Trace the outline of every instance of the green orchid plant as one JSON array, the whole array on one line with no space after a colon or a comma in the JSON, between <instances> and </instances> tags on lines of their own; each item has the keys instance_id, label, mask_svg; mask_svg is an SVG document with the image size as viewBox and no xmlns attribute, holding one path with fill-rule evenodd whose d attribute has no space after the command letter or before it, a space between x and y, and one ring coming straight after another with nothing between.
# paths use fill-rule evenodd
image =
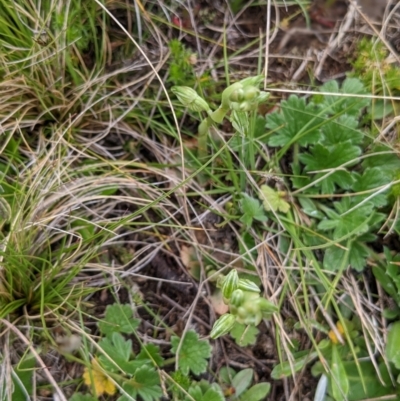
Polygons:
<instances>
[{"instance_id":1,"label":"green orchid plant","mask_svg":"<svg viewBox=\"0 0 400 401\"><path fill-rule=\"evenodd\" d=\"M268 300L261 296L259 287L253 282L247 279L240 279L237 272L234 268L227 276L220 276L216 286L221 288L224 301L229 307L229 313L224 314L216 321L210 334L211 338L215 339L231 332L237 324L244 325L248 327L254 327L259 325L263 318L271 318L274 313L279 311L278 307Z\"/></svg>"},{"instance_id":2,"label":"green orchid plant","mask_svg":"<svg viewBox=\"0 0 400 401\"><path fill-rule=\"evenodd\" d=\"M207 142L210 130L215 123L220 124L230 111L237 112L248 112L257 111L259 104L263 103L269 98L269 93L260 90L259 87L263 79L263 75L252 77L248 77L229 86L222 92L221 103L217 109L213 111L205 100L192 88L183 86L176 86L171 89L183 105L192 111L199 112L205 111L208 115L200 124L198 128L198 142L199 156L204 158L207 154Z\"/></svg>"}]
</instances>

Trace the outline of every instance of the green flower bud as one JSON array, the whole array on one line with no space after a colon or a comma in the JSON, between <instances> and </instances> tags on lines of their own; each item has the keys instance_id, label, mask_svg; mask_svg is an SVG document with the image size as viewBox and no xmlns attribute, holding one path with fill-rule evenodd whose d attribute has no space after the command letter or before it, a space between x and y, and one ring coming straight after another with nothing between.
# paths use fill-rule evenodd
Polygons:
<instances>
[{"instance_id":1,"label":"green flower bud","mask_svg":"<svg viewBox=\"0 0 400 401\"><path fill-rule=\"evenodd\" d=\"M260 323L263 317L262 313L258 311L258 312L251 314L247 313L246 309L244 308L239 308L239 312L236 319L237 322L242 324L256 326Z\"/></svg>"},{"instance_id":2,"label":"green flower bud","mask_svg":"<svg viewBox=\"0 0 400 401\"><path fill-rule=\"evenodd\" d=\"M257 99L257 102L260 104L266 102L267 99L269 98L270 94L269 92L261 91Z\"/></svg>"},{"instance_id":3,"label":"green flower bud","mask_svg":"<svg viewBox=\"0 0 400 401\"><path fill-rule=\"evenodd\" d=\"M261 312L257 312L257 313L250 315L249 315L243 320L243 324L248 325L258 326L261 323L262 319L262 314Z\"/></svg>"},{"instance_id":4,"label":"green flower bud","mask_svg":"<svg viewBox=\"0 0 400 401\"><path fill-rule=\"evenodd\" d=\"M241 108L243 103L233 102L231 102L230 105L230 109L236 111L242 111L242 109Z\"/></svg>"},{"instance_id":5,"label":"green flower bud","mask_svg":"<svg viewBox=\"0 0 400 401\"><path fill-rule=\"evenodd\" d=\"M225 112L229 110L231 101L230 98L231 94L237 90L242 88L242 83L240 82L236 82L225 89L222 93L221 100L221 104L220 108L224 110ZM218 121L214 120L214 121L219 122L221 121Z\"/></svg>"},{"instance_id":6,"label":"green flower bud","mask_svg":"<svg viewBox=\"0 0 400 401\"><path fill-rule=\"evenodd\" d=\"M245 279L239 279L238 288L244 291L256 292L258 293L260 292L260 288L253 282L251 280Z\"/></svg>"},{"instance_id":7,"label":"green flower bud","mask_svg":"<svg viewBox=\"0 0 400 401\"><path fill-rule=\"evenodd\" d=\"M206 273L207 278L211 280L209 281L213 281L217 280L217 270L213 269L209 269L211 270L207 270Z\"/></svg>"},{"instance_id":8,"label":"green flower bud","mask_svg":"<svg viewBox=\"0 0 400 401\"><path fill-rule=\"evenodd\" d=\"M244 100L249 101L250 101L254 100L258 98L260 94L260 90L256 87L248 87L244 89Z\"/></svg>"},{"instance_id":9,"label":"green flower bud","mask_svg":"<svg viewBox=\"0 0 400 401\"><path fill-rule=\"evenodd\" d=\"M264 313L271 313L278 312L279 310L279 309L276 305L264 298L260 297L258 301L257 300L257 304L261 312L262 311Z\"/></svg>"},{"instance_id":10,"label":"green flower bud","mask_svg":"<svg viewBox=\"0 0 400 401\"><path fill-rule=\"evenodd\" d=\"M183 105L193 111L201 112L202 111L208 111L211 109L207 103L203 98L199 96L195 90L189 87L181 86L176 86L171 88L171 90L182 104Z\"/></svg>"},{"instance_id":11,"label":"green flower bud","mask_svg":"<svg viewBox=\"0 0 400 401\"><path fill-rule=\"evenodd\" d=\"M239 307L238 306L237 313L238 318L242 320L242 323L244 319L248 317L248 313L247 309L243 306Z\"/></svg>"},{"instance_id":12,"label":"green flower bud","mask_svg":"<svg viewBox=\"0 0 400 401\"><path fill-rule=\"evenodd\" d=\"M238 88L229 95L229 100L232 102L240 102L244 100L245 98L245 93L242 88Z\"/></svg>"},{"instance_id":13,"label":"green flower bud","mask_svg":"<svg viewBox=\"0 0 400 401\"><path fill-rule=\"evenodd\" d=\"M235 305L229 304L229 310L232 315L237 315L238 311L238 309Z\"/></svg>"},{"instance_id":14,"label":"green flower bud","mask_svg":"<svg viewBox=\"0 0 400 401\"><path fill-rule=\"evenodd\" d=\"M221 274L220 274L217 279L216 286L218 288L222 288L224 281L226 277L227 276L225 276Z\"/></svg>"},{"instance_id":15,"label":"green flower bud","mask_svg":"<svg viewBox=\"0 0 400 401\"><path fill-rule=\"evenodd\" d=\"M264 319L269 320L272 318L273 314L274 313L270 313L268 312L262 311L262 315Z\"/></svg>"},{"instance_id":16,"label":"green flower bud","mask_svg":"<svg viewBox=\"0 0 400 401\"><path fill-rule=\"evenodd\" d=\"M232 103L231 106L232 110L246 112L250 111L254 111L257 109L258 105L258 103L254 101L244 101L240 103Z\"/></svg>"},{"instance_id":17,"label":"green flower bud","mask_svg":"<svg viewBox=\"0 0 400 401\"><path fill-rule=\"evenodd\" d=\"M259 312L260 310L258 302L257 303L258 299L254 300L246 300L243 306L245 308L248 315L253 315Z\"/></svg>"},{"instance_id":18,"label":"green flower bud","mask_svg":"<svg viewBox=\"0 0 400 401\"><path fill-rule=\"evenodd\" d=\"M230 299L230 306L233 305L234 307L238 307L241 306L244 300L244 293L242 290L238 289L234 291L233 292Z\"/></svg>"},{"instance_id":19,"label":"green flower bud","mask_svg":"<svg viewBox=\"0 0 400 401\"><path fill-rule=\"evenodd\" d=\"M222 293L224 298L230 299L232 294L238 287L239 278L236 270L234 269L230 271L230 272L225 278L222 287Z\"/></svg>"},{"instance_id":20,"label":"green flower bud","mask_svg":"<svg viewBox=\"0 0 400 401\"><path fill-rule=\"evenodd\" d=\"M229 313L222 315L214 324L213 328L210 334L210 337L214 339L229 333L232 329L233 328L236 321L236 317L233 315Z\"/></svg>"},{"instance_id":21,"label":"green flower bud","mask_svg":"<svg viewBox=\"0 0 400 401\"><path fill-rule=\"evenodd\" d=\"M242 111L251 111L253 108L253 103L251 102L246 101L239 104L239 110Z\"/></svg>"},{"instance_id":22,"label":"green flower bud","mask_svg":"<svg viewBox=\"0 0 400 401\"><path fill-rule=\"evenodd\" d=\"M241 81L238 82L242 85L243 88L252 87L259 87L264 78L264 76L263 75L259 75L257 76L249 77L241 80Z\"/></svg>"}]
</instances>

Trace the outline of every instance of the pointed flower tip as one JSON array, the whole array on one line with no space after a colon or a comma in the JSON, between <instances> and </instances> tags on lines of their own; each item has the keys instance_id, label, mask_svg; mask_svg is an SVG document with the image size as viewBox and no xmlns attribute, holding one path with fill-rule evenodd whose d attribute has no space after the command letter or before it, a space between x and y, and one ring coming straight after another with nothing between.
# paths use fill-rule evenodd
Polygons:
<instances>
[{"instance_id":1,"label":"pointed flower tip","mask_svg":"<svg viewBox=\"0 0 400 401\"><path fill-rule=\"evenodd\" d=\"M209 111L210 108L206 101L200 96L199 96L195 90L189 87L183 86L175 86L171 88L171 90L182 104L184 106L189 108L190 110L198 112L205 111Z\"/></svg>"}]
</instances>

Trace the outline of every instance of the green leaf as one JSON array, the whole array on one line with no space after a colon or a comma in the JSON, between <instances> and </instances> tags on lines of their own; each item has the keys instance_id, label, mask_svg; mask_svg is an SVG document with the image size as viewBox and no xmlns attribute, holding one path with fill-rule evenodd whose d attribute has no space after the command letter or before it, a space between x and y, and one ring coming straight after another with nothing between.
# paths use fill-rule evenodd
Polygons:
<instances>
[{"instance_id":1,"label":"green leaf","mask_svg":"<svg viewBox=\"0 0 400 401\"><path fill-rule=\"evenodd\" d=\"M230 334L235 340L235 341L239 346L244 347L255 344L257 337L259 333L259 329L257 327L253 326L247 326L243 324L239 323L236 323L234 327L231 331Z\"/></svg>"},{"instance_id":2,"label":"green leaf","mask_svg":"<svg viewBox=\"0 0 400 401\"><path fill-rule=\"evenodd\" d=\"M392 178L398 174L400 170L400 159L395 151L390 147L382 144L378 144L373 147L370 152L372 156L366 157L363 161L362 165L365 169L368 168L379 168L388 178Z\"/></svg>"},{"instance_id":3,"label":"green leaf","mask_svg":"<svg viewBox=\"0 0 400 401\"><path fill-rule=\"evenodd\" d=\"M333 120L327 120L321 128L324 137L322 141L323 145L328 146L336 145L338 143L349 142L354 145L358 145L362 143L364 135L361 131L357 129L358 123L357 119L355 117L347 115L340 115L339 117Z\"/></svg>"},{"instance_id":4,"label":"green leaf","mask_svg":"<svg viewBox=\"0 0 400 401\"><path fill-rule=\"evenodd\" d=\"M164 360L161 356L159 347L155 345L150 343L150 344L143 345L140 352L136 357L136 361L143 361L141 362L155 365L154 364L159 367L163 366Z\"/></svg>"},{"instance_id":5,"label":"green leaf","mask_svg":"<svg viewBox=\"0 0 400 401\"><path fill-rule=\"evenodd\" d=\"M255 118L254 127L253 138L258 139L261 141L266 134L265 125L265 118L259 115Z\"/></svg>"},{"instance_id":6,"label":"green leaf","mask_svg":"<svg viewBox=\"0 0 400 401\"><path fill-rule=\"evenodd\" d=\"M392 385L390 376L384 362L379 365L380 376L377 373L375 367L371 361L352 361L350 362L343 362L349 383L349 389L346 400L351 401L357 401L369 399L373 399L377 400L384 395L394 395L396 392ZM399 400L398 396L393 400ZM379 380L381 376L383 383ZM340 400L344 400L343 396Z\"/></svg>"},{"instance_id":7,"label":"green leaf","mask_svg":"<svg viewBox=\"0 0 400 401\"><path fill-rule=\"evenodd\" d=\"M354 97L344 96L347 94L366 94L365 88L360 80L355 78L348 78L343 82L341 90L336 81L330 81L321 86L320 91L334 93L343 94L342 96L328 95L324 95L324 99L322 104L327 111L332 115L343 114L354 116L359 116L364 107L368 106L370 102L370 99L361 97Z\"/></svg>"},{"instance_id":8,"label":"green leaf","mask_svg":"<svg viewBox=\"0 0 400 401\"><path fill-rule=\"evenodd\" d=\"M189 389L189 393L195 400L196 401L224 401L225 399L223 395L222 391L219 386L215 384L211 385L208 384L207 389L203 389L204 386L197 385ZM189 398L184 399L188 401L189 401Z\"/></svg>"},{"instance_id":9,"label":"green leaf","mask_svg":"<svg viewBox=\"0 0 400 401\"><path fill-rule=\"evenodd\" d=\"M349 391L349 380L342 360L340 356L336 345L333 345L332 350L332 356L330 370L331 370L330 381L331 390L333 397L336 401L340 401L345 399Z\"/></svg>"},{"instance_id":10,"label":"green leaf","mask_svg":"<svg viewBox=\"0 0 400 401\"><path fill-rule=\"evenodd\" d=\"M115 304L113 305L107 305L106 312L104 320L98 323L99 328L102 334L108 335L115 332L130 334L134 332L137 328L141 320L133 318L133 313L131 305L125 305Z\"/></svg>"},{"instance_id":11,"label":"green leaf","mask_svg":"<svg viewBox=\"0 0 400 401\"><path fill-rule=\"evenodd\" d=\"M200 340L198 335L194 330L189 330L183 339L179 354L177 356L179 359L179 368L185 375L189 374L189 370L198 375L206 371L208 362L207 360L210 356L211 352L211 347L208 341L204 340ZM171 339L172 350L173 355L177 353L178 347L181 340L179 337L173 336Z\"/></svg>"},{"instance_id":12,"label":"green leaf","mask_svg":"<svg viewBox=\"0 0 400 401\"><path fill-rule=\"evenodd\" d=\"M326 250L324 254L323 265L326 270L333 271L337 271L342 268L343 261L346 253L346 250L342 249L337 246L332 246L327 249Z\"/></svg>"},{"instance_id":13,"label":"green leaf","mask_svg":"<svg viewBox=\"0 0 400 401\"><path fill-rule=\"evenodd\" d=\"M323 123L324 119L320 112L320 107L311 102L307 104L304 98L300 98L295 95L291 95L288 99L281 102L281 110L273 113L267 116L267 120L266 127L271 130L275 131L270 137L268 142L269 146L277 147L278 146L284 146L290 144L298 143L302 146L306 146L317 142L321 137L319 126Z\"/></svg>"},{"instance_id":14,"label":"green leaf","mask_svg":"<svg viewBox=\"0 0 400 401\"><path fill-rule=\"evenodd\" d=\"M388 335L387 340L386 348L385 352L388 360L394 364L397 369L400 369L400 321L394 323L390 326Z\"/></svg>"},{"instance_id":15,"label":"green leaf","mask_svg":"<svg viewBox=\"0 0 400 401\"><path fill-rule=\"evenodd\" d=\"M314 218L323 219L324 217L323 213L318 209L317 203L313 200L309 198L304 197L300 197L298 198L297 198L303 212L309 216Z\"/></svg>"},{"instance_id":16,"label":"green leaf","mask_svg":"<svg viewBox=\"0 0 400 401\"><path fill-rule=\"evenodd\" d=\"M359 272L363 271L367 264L367 259L370 254L370 250L364 242L360 241L352 241L349 254L349 263L352 268Z\"/></svg>"},{"instance_id":17,"label":"green leaf","mask_svg":"<svg viewBox=\"0 0 400 401\"><path fill-rule=\"evenodd\" d=\"M249 388L253 379L254 372L253 369L249 368L248 369L244 369L237 373L234 377L232 381L232 385L235 389L235 396L239 396L245 391Z\"/></svg>"},{"instance_id":18,"label":"green leaf","mask_svg":"<svg viewBox=\"0 0 400 401\"><path fill-rule=\"evenodd\" d=\"M134 378L128 381L123 384L123 389L127 394L135 400L138 394L144 401L149 401L158 400L162 397L163 393L160 384L160 379L158 374L156 370L148 365L144 365L136 371ZM120 397L119 396L118 401L132 401L132 399L124 395Z\"/></svg>"},{"instance_id":19,"label":"green leaf","mask_svg":"<svg viewBox=\"0 0 400 401\"><path fill-rule=\"evenodd\" d=\"M361 80L357 78L346 78L342 85L342 93L347 94L366 94L366 90ZM368 104L369 100L362 97L355 97L357 98L352 98L354 99L361 104Z\"/></svg>"},{"instance_id":20,"label":"green leaf","mask_svg":"<svg viewBox=\"0 0 400 401\"><path fill-rule=\"evenodd\" d=\"M284 200L285 193L280 191L276 191L272 188L266 185L261 186L260 198L263 202L264 209L267 211L275 211L275 212L279 211L283 213L287 213L289 211L290 207L289 203Z\"/></svg>"},{"instance_id":21,"label":"green leaf","mask_svg":"<svg viewBox=\"0 0 400 401\"><path fill-rule=\"evenodd\" d=\"M333 239L337 240L351 233L355 237L367 232L369 228L369 222L373 216L373 205L369 203L363 205L355 208L349 212L348 211L353 208L351 201L347 196L339 202L335 202L334 205L337 212L329 211L331 219L323 220L319 223L318 228L323 231L328 231L333 229Z\"/></svg>"},{"instance_id":22,"label":"green leaf","mask_svg":"<svg viewBox=\"0 0 400 401\"><path fill-rule=\"evenodd\" d=\"M244 193L242 196L241 204L241 208L244 214L239 220L244 223L247 227L250 227L254 219L263 222L267 221L267 217L265 215L264 210L259 200L251 197Z\"/></svg>"},{"instance_id":23,"label":"green leaf","mask_svg":"<svg viewBox=\"0 0 400 401\"><path fill-rule=\"evenodd\" d=\"M354 179L348 171L341 168L331 174L327 174L329 170L335 169L346 163L349 163L346 168L359 162L358 158L361 153L361 149L357 146L352 145L349 141L347 142L337 143L330 146L325 146L321 144L317 144L311 148L310 153L303 153L299 155L299 159L305 166L304 172L317 172L314 176L316 181L319 180L315 185L321 188L322 194L330 194L334 193L335 185L344 189L348 189L352 187ZM322 172L318 173L321 169ZM321 181L321 177L324 177Z\"/></svg>"},{"instance_id":24,"label":"green leaf","mask_svg":"<svg viewBox=\"0 0 400 401\"><path fill-rule=\"evenodd\" d=\"M387 275L385 270L379 266L372 266L372 271L375 277L380 284L383 288L389 295L393 297L397 297L397 290L391 278Z\"/></svg>"},{"instance_id":25,"label":"green leaf","mask_svg":"<svg viewBox=\"0 0 400 401\"><path fill-rule=\"evenodd\" d=\"M304 368L307 364L318 356L317 352L302 351L298 353L299 356L295 359L293 363L291 363L288 361L283 362L274 367L271 373L271 377L275 380L283 379L283 378L291 376L294 373L299 371Z\"/></svg>"},{"instance_id":26,"label":"green leaf","mask_svg":"<svg viewBox=\"0 0 400 401\"><path fill-rule=\"evenodd\" d=\"M232 378L236 375L236 371L232 368L230 367L224 366L219 370L218 375L219 381L220 383L224 383L230 385L231 385L232 381Z\"/></svg>"},{"instance_id":27,"label":"green leaf","mask_svg":"<svg viewBox=\"0 0 400 401\"><path fill-rule=\"evenodd\" d=\"M98 356L102 366L107 370L113 372L117 370L116 364L120 369L125 370L126 366L126 362L128 362L130 358L132 350L132 341L124 339L121 334L117 333L112 333L109 337L103 338L99 343L99 345L104 352L109 356L102 355Z\"/></svg>"},{"instance_id":28,"label":"green leaf","mask_svg":"<svg viewBox=\"0 0 400 401\"><path fill-rule=\"evenodd\" d=\"M128 361L130 357L132 348L132 341L124 339L121 334L117 333L112 333L110 337L103 338L99 343L99 346L108 354L113 357L121 358L123 360Z\"/></svg>"},{"instance_id":29,"label":"green leaf","mask_svg":"<svg viewBox=\"0 0 400 401\"><path fill-rule=\"evenodd\" d=\"M379 167L374 167L372 168L367 168L362 175L356 173L352 173L355 179L355 183L353 187L353 192L361 192L368 191L368 193L357 195L353 198L353 203L356 204L361 202L368 198L368 202L378 207L384 207L387 203L387 195L389 188L383 192L379 188L387 184L391 181L390 177Z\"/></svg>"},{"instance_id":30,"label":"green leaf","mask_svg":"<svg viewBox=\"0 0 400 401\"><path fill-rule=\"evenodd\" d=\"M393 113L394 111L393 105L387 100L381 100L377 99L379 100L374 100L374 103L368 107L368 115L369 113L371 119L377 121L375 120L380 120L388 116L388 115Z\"/></svg>"},{"instance_id":31,"label":"green leaf","mask_svg":"<svg viewBox=\"0 0 400 401\"><path fill-rule=\"evenodd\" d=\"M363 271L367 264L367 259L370 254L370 251L368 247L362 239L364 237L360 237L359 240L349 241L344 244L349 250L348 253L348 258L346 264L348 263L351 267L359 272ZM346 250L341 248L337 246L332 246L327 248L324 255L324 261L323 259L324 268L330 271L336 271L343 267L344 258L346 257Z\"/></svg>"},{"instance_id":32,"label":"green leaf","mask_svg":"<svg viewBox=\"0 0 400 401\"><path fill-rule=\"evenodd\" d=\"M247 279L240 278L238 284L238 288L243 291L247 291L260 293L261 291L259 287L254 281Z\"/></svg>"},{"instance_id":33,"label":"green leaf","mask_svg":"<svg viewBox=\"0 0 400 401\"><path fill-rule=\"evenodd\" d=\"M240 397L240 401L261 401L265 399L269 393L271 389L271 384L269 383L259 383L253 386Z\"/></svg>"},{"instance_id":34,"label":"green leaf","mask_svg":"<svg viewBox=\"0 0 400 401\"><path fill-rule=\"evenodd\" d=\"M33 388L33 384L32 380L33 376L34 368L36 364L36 360L35 355L29 354L25 357L24 357L14 369L15 376L12 376L12 380L14 387L14 391L12 394L12 401L24 400L28 400L32 394Z\"/></svg>"},{"instance_id":35,"label":"green leaf","mask_svg":"<svg viewBox=\"0 0 400 401\"><path fill-rule=\"evenodd\" d=\"M302 168L299 162L296 162L291 164L292 172L293 174L291 178L290 178L292 182L294 188L302 188L309 185L311 182L311 178L309 175L302 172ZM318 193L318 191L315 187L311 187L307 189L307 193Z\"/></svg>"}]
</instances>

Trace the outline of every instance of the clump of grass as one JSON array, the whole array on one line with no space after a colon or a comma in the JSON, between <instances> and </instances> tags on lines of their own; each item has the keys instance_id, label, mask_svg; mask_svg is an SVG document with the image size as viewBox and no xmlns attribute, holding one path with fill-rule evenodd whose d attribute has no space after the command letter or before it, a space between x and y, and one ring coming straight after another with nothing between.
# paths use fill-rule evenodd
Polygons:
<instances>
[{"instance_id":1,"label":"clump of grass","mask_svg":"<svg viewBox=\"0 0 400 401\"><path fill-rule=\"evenodd\" d=\"M89 299L94 292L117 285L123 274L108 255L109 250L121 246L121 237L135 230L134 220L144 215L139 224L141 230L153 234L153 224L145 212L154 206L162 221L174 206L169 202L161 202L165 195L157 186L159 169L133 162L129 152L125 150L119 134L137 143L142 137L122 120L136 102L123 93L126 87L119 88L118 76L127 68L117 68L110 73L106 71L106 63L110 58L106 16L95 2L88 4L73 0L61 9L57 2L13 2L1 1L0 40L0 93L2 132L0 171L1 175L0 319L1 333L11 333L3 337L2 366L0 389L10 400L13 389L10 372L17 372L18 360L28 349L40 365L44 365L37 349L58 348L53 330L59 326L67 331L84 332L79 319L90 306ZM137 255L128 255L124 264L142 263L137 256L150 253L154 247L143 242ZM49 379L62 399L63 390ZM119 139L116 144L108 139L109 132Z\"/></svg>"}]
</instances>

